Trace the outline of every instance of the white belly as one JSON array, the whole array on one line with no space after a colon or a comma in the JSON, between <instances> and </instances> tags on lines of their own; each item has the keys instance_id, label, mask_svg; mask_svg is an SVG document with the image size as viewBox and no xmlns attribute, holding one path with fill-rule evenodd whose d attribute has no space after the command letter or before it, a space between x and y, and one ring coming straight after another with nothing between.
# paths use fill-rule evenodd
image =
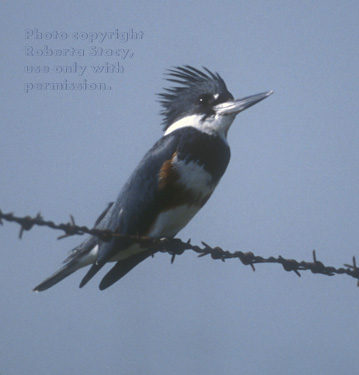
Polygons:
<instances>
[{"instance_id":1,"label":"white belly","mask_svg":"<svg viewBox=\"0 0 359 375\"><path fill-rule=\"evenodd\" d=\"M182 205L168 210L161 213L157 218L151 230L148 235L152 237L160 237L167 236L169 237L174 236L192 219L195 214L199 211L200 207L196 206L192 206Z\"/></svg>"}]
</instances>

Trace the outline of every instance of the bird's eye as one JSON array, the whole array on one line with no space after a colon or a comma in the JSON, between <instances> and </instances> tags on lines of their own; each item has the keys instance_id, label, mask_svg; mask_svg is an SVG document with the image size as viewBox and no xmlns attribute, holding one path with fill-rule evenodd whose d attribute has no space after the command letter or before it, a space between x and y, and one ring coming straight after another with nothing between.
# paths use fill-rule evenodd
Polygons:
<instances>
[{"instance_id":1,"label":"bird's eye","mask_svg":"<svg viewBox=\"0 0 359 375\"><path fill-rule=\"evenodd\" d=\"M205 106L209 104L213 101L213 95L209 94L204 94L200 96L199 96L196 104L200 105Z\"/></svg>"}]
</instances>

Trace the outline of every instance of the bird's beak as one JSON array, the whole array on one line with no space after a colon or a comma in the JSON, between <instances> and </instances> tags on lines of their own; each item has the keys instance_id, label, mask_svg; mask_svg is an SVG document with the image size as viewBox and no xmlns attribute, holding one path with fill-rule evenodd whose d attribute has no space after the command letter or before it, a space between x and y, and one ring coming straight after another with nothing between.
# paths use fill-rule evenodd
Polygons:
<instances>
[{"instance_id":1,"label":"bird's beak","mask_svg":"<svg viewBox=\"0 0 359 375\"><path fill-rule=\"evenodd\" d=\"M274 91L269 91L267 92L258 94L243 98L225 102L217 105L213 108L218 115L231 115L229 114L235 115L256 104L271 95Z\"/></svg>"}]
</instances>

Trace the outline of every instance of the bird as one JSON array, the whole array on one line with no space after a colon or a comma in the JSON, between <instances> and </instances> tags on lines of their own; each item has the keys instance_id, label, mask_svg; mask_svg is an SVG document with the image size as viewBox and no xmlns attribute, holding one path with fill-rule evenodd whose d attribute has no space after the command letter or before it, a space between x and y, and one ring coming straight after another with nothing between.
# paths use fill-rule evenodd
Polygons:
<instances>
[{"instance_id":1,"label":"bird","mask_svg":"<svg viewBox=\"0 0 359 375\"><path fill-rule=\"evenodd\" d=\"M92 235L71 251L62 268L32 289L37 292L46 290L81 268L91 266L80 283L80 289L108 262L115 262L114 266L105 274L99 285L100 290L106 289L119 280L141 262L154 253L130 241L128 236L146 236L152 238L173 238L190 221L209 199L227 168L230 158L230 149L227 139L227 133L236 116L240 113L271 95L273 90L235 100L221 76L204 67L198 68L188 65L173 67L167 70L166 79L172 87L166 88L159 94L159 101L162 106L163 126L163 135L144 156L123 187L114 203L110 204L95 223L95 229L108 230L124 236L113 236L109 241L104 241Z\"/></svg>"}]
</instances>

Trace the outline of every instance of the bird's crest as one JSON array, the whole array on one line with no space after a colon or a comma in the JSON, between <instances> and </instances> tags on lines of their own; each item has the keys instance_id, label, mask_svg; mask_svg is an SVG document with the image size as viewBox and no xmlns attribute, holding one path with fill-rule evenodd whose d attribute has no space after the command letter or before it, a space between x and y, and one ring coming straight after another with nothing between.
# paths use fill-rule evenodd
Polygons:
<instances>
[{"instance_id":1,"label":"bird's crest","mask_svg":"<svg viewBox=\"0 0 359 375\"><path fill-rule=\"evenodd\" d=\"M170 125L181 117L184 108L188 109L192 108L197 97L204 94L217 94L226 98L224 99L233 98L228 91L225 83L218 73L213 73L208 69L204 67L202 71L188 65L178 66L168 70L167 77L168 75L167 81L180 85L172 88L166 88L164 93L158 94L163 110L159 113L164 116L163 122L164 130L166 130Z\"/></svg>"}]
</instances>

